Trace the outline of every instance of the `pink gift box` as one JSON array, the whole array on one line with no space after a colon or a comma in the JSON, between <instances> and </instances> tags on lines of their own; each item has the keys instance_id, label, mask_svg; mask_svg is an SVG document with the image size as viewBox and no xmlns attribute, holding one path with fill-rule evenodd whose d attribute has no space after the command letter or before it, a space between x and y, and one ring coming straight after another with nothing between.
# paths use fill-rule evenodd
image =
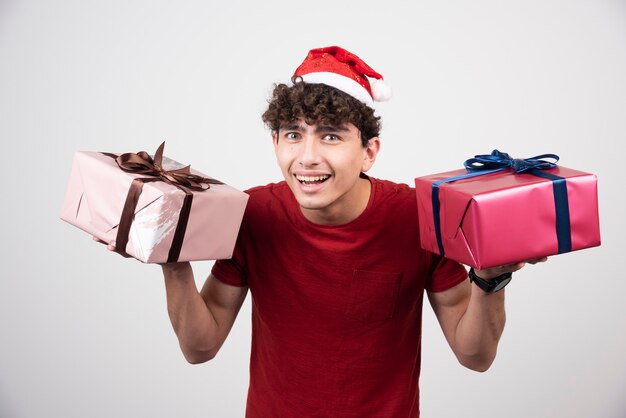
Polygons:
<instances>
[{"instance_id":1,"label":"pink gift box","mask_svg":"<svg viewBox=\"0 0 626 418\"><path fill-rule=\"evenodd\" d=\"M231 257L247 201L248 195L225 184L210 184L208 190L192 191L191 204L186 225L178 226L185 217L180 214L186 194L181 188L158 179L143 184L128 233L128 242L125 248L127 254L145 263L163 263L176 260L168 260L176 229L182 227L184 235L176 261L225 259ZM133 180L151 176L128 172L121 169L111 154L96 152L76 152L65 198L60 218L109 244L116 240L121 215ZM172 170L184 167L173 160L163 158L163 169ZM209 177L192 169L191 174Z\"/></svg>"},{"instance_id":2,"label":"pink gift box","mask_svg":"<svg viewBox=\"0 0 626 418\"><path fill-rule=\"evenodd\" d=\"M538 172L565 178L564 188L565 206L561 201L560 212L556 209L555 185L552 180L528 173L518 174L509 169L502 171L440 184L438 186L440 245L437 239L435 213L433 209L433 183L452 177L467 174L467 170L458 170L415 178L420 226L421 246L426 250L440 254L443 248L444 256L475 268L481 269L540 258L565 252L573 251L600 245L600 238L597 193L597 180L596 175L558 166Z\"/></svg>"}]
</instances>

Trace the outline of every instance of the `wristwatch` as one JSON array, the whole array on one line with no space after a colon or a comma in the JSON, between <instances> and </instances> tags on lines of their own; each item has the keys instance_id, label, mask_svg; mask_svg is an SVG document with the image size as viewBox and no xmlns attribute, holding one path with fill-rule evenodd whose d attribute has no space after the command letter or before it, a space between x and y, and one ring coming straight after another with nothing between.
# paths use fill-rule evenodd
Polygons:
<instances>
[{"instance_id":1,"label":"wristwatch","mask_svg":"<svg viewBox=\"0 0 626 418\"><path fill-rule=\"evenodd\" d=\"M501 290L510 282L512 278L512 272L505 273L490 280L486 280L477 276L473 268L470 268L469 272L469 276L470 282L474 283L482 290L487 293L493 293L497 292Z\"/></svg>"}]
</instances>

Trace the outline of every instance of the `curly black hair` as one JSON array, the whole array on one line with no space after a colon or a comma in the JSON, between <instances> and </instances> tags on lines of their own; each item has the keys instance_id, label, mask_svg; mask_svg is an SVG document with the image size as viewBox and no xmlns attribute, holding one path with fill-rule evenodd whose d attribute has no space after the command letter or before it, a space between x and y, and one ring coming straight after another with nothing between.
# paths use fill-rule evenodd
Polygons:
<instances>
[{"instance_id":1,"label":"curly black hair","mask_svg":"<svg viewBox=\"0 0 626 418\"><path fill-rule=\"evenodd\" d=\"M310 125L342 126L350 122L360 131L362 146L367 146L369 139L379 136L381 126L380 117L375 115L373 109L355 98L337 89L324 84L316 84L303 82L299 77L294 77L292 87L282 83L275 85L267 110L263 113L262 118L266 125L275 132L279 131L280 126L301 119Z\"/></svg>"}]
</instances>

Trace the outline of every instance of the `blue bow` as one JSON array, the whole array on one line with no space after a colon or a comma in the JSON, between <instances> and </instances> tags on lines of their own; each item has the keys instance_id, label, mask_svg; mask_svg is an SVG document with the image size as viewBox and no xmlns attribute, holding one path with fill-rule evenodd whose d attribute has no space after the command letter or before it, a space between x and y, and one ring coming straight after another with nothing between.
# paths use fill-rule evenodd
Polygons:
<instances>
[{"instance_id":1,"label":"blue bow","mask_svg":"<svg viewBox=\"0 0 626 418\"><path fill-rule=\"evenodd\" d=\"M535 169L544 170L556 167L556 163L559 159L559 156L555 154L544 154L524 159L514 159L508 154L494 149L491 154L485 155L477 155L473 158L469 159L464 162L464 166L469 172L485 170L512 168L517 173L523 173ZM553 162L543 160L550 159L554 160Z\"/></svg>"}]
</instances>

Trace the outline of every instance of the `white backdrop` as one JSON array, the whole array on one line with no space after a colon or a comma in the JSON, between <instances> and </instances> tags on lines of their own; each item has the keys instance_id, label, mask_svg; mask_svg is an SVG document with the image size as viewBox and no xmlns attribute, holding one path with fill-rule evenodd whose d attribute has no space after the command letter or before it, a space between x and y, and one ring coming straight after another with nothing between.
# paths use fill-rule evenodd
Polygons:
<instances>
[{"instance_id":1,"label":"white backdrop","mask_svg":"<svg viewBox=\"0 0 626 418\"><path fill-rule=\"evenodd\" d=\"M93 243L88 235L58 220L73 151L153 151L165 138L167 155L242 189L280 179L268 133L259 118L273 82L287 80L310 48L338 44L358 54L384 75L395 91L393 100L378 107L383 119L382 150L372 175L410 184L415 176L458 168L466 158L497 148L519 157L551 152L561 155L561 164L599 175L603 246L552 258L548 263L523 269L507 289L508 322L496 363L486 374L471 373L458 365L447 345L429 307L425 306L421 408L424 417L617 418L626 416L626 315L624 311L624 190L621 166L626 130L626 3L618 0L565 0L362 2L319 1L302 4L282 0L217 2L213 1L113 0L0 0L0 145L6 157L2 170L2 256L0 286L0 417L242 417L244 410L250 337L249 299L220 355L210 363L192 366L183 361L167 316L161 269L120 257ZM199 286L211 267L210 261L193 264Z\"/></svg>"}]
</instances>

